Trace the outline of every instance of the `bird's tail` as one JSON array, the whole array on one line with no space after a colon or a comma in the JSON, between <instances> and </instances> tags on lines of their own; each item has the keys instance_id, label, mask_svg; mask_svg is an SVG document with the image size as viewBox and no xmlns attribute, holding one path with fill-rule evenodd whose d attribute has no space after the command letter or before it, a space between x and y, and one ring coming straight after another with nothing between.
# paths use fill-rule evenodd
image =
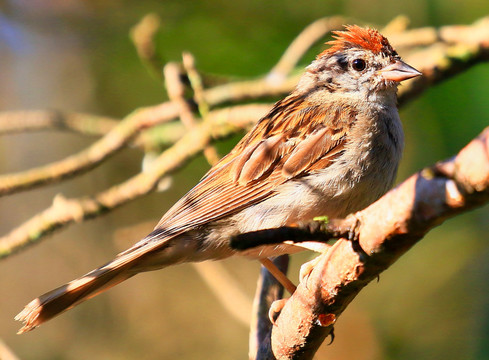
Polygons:
<instances>
[{"instance_id":1,"label":"bird's tail","mask_svg":"<svg viewBox=\"0 0 489 360\"><path fill-rule=\"evenodd\" d=\"M179 248L174 246L169 246L170 236L159 241L153 241L158 235L160 231L156 231L129 249L121 253L110 262L90 272L85 275L51 291L33 300L16 316L15 320L22 321L25 325L19 330L19 334L32 330L41 324L112 287L140 272L164 267L177 262L181 259L182 255Z\"/></svg>"},{"instance_id":2,"label":"bird's tail","mask_svg":"<svg viewBox=\"0 0 489 360\"><path fill-rule=\"evenodd\" d=\"M15 318L15 320L22 321L25 325L17 332L20 334L30 331L43 323L65 311L83 302L129 278L136 274L127 270L127 266L111 266L112 262L106 265L92 271L83 276L38 297L30 302Z\"/></svg>"}]
</instances>

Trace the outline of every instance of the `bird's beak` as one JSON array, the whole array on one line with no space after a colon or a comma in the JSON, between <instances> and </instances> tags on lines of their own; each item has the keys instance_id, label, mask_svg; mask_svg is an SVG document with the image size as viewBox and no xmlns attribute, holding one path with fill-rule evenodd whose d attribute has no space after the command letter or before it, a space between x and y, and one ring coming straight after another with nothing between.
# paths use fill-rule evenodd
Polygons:
<instances>
[{"instance_id":1,"label":"bird's beak","mask_svg":"<svg viewBox=\"0 0 489 360\"><path fill-rule=\"evenodd\" d=\"M396 60L393 64L388 65L379 71L382 75L384 79L398 82L422 75L422 73L400 60Z\"/></svg>"}]
</instances>

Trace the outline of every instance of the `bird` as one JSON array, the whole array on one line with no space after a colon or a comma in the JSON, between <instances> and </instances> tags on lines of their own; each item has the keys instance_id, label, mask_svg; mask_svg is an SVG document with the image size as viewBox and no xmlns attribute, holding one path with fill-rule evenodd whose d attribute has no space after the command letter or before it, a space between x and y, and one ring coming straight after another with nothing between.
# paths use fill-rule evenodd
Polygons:
<instances>
[{"instance_id":1,"label":"bird","mask_svg":"<svg viewBox=\"0 0 489 360\"><path fill-rule=\"evenodd\" d=\"M239 252L230 246L230 239L242 233L296 224L320 216L343 218L349 214L363 209L385 194L393 186L404 145L404 137L397 105L397 89L400 82L422 75L419 71L405 63L383 35L373 28L348 25L342 30L333 32L333 40L326 42L330 47L320 53L305 70L293 91L273 106L224 158L212 167L198 183L166 212L151 233L104 265L31 301L14 319L24 322L18 333L27 332L65 311L139 273L154 270L181 263L223 259L235 255L261 259L305 250L301 245L286 243L262 246Z\"/></svg>"}]
</instances>

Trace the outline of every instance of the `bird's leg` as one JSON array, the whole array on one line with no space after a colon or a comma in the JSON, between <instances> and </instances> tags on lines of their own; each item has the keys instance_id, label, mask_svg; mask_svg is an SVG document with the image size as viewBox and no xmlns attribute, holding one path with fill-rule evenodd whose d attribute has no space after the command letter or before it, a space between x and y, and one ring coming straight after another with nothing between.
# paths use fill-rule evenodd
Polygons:
<instances>
[{"instance_id":1,"label":"bird's leg","mask_svg":"<svg viewBox=\"0 0 489 360\"><path fill-rule=\"evenodd\" d=\"M264 259L260 259L261 264L269 271L282 286L291 294L295 293L296 287L288 277L268 258L262 258Z\"/></svg>"}]
</instances>

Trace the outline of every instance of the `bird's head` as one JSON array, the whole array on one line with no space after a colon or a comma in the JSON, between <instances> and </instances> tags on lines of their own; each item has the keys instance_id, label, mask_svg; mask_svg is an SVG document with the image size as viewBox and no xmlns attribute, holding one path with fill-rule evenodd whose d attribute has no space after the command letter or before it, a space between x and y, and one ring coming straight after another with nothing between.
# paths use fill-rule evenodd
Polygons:
<instances>
[{"instance_id":1,"label":"bird's head","mask_svg":"<svg viewBox=\"0 0 489 360\"><path fill-rule=\"evenodd\" d=\"M331 93L346 93L350 95L366 96L367 98L380 93L395 93L398 85L401 81L421 75L421 73L404 62L390 44L388 40L376 30L368 28L364 28L354 25L346 26L345 31L334 31L334 40L327 43L332 46L319 54L314 62L306 68L306 72L298 86L302 91L309 91L313 86L317 90L324 89Z\"/></svg>"}]
</instances>

